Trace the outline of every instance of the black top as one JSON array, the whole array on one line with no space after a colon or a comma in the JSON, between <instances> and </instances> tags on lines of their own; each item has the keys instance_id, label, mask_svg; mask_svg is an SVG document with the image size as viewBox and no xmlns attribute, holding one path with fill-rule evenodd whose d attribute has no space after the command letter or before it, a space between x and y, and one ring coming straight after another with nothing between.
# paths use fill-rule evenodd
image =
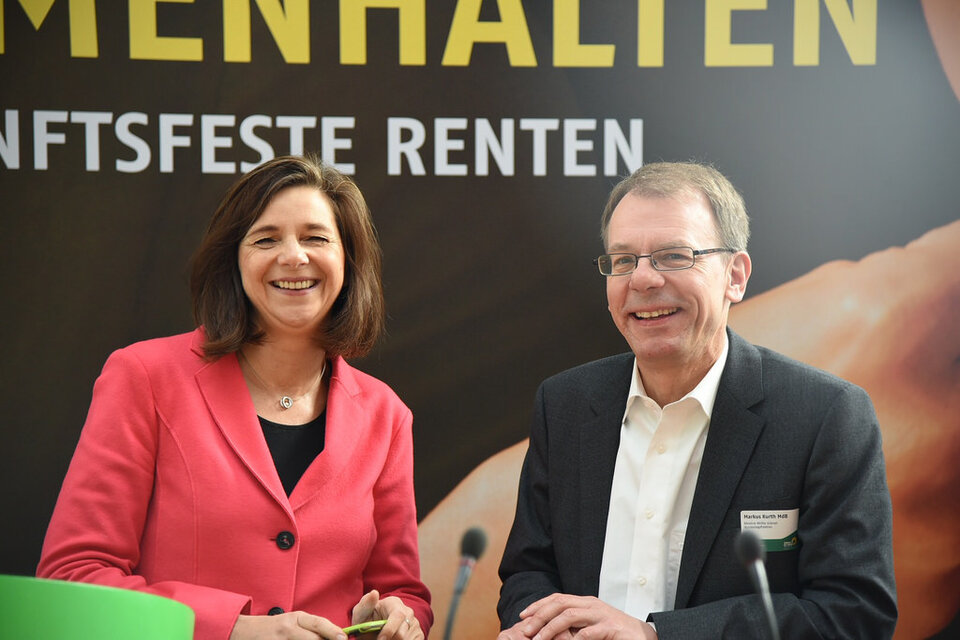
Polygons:
<instances>
[{"instance_id":1,"label":"black top","mask_svg":"<svg viewBox=\"0 0 960 640\"><path fill-rule=\"evenodd\" d=\"M311 422L301 425L286 425L275 423L258 416L265 438L284 488L288 496L292 493L293 489L310 464L324 449L325 437L325 411Z\"/></svg>"}]
</instances>

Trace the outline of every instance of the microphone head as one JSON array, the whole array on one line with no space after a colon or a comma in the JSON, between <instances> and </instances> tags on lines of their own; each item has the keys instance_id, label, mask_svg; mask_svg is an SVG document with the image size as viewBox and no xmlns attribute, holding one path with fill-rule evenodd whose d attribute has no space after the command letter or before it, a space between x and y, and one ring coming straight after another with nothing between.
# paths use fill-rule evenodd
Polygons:
<instances>
[{"instance_id":1,"label":"microphone head","mask_svg":"<svg viewBox=\"0 0 960 640\"><path fill-rule=\"evenodd\" d=\"M740 533L736 540L735 547L737 556L743 565L748 567L757 561L765 561L765 548L762 541L756 534L749 530L745 530Z\"/></svg>"},{"instance_id":2,"label":"microphone head","mask_svg":"<svg viewBox=\"0 0 960 640\"><path fill-rule=\"evenodd\" d=\"M479 559L485 550L488 541L485 531L479 527L472 527L465 532L461 541L461 556L472 557L470 558Z\"/></svg>"}]
</instances>

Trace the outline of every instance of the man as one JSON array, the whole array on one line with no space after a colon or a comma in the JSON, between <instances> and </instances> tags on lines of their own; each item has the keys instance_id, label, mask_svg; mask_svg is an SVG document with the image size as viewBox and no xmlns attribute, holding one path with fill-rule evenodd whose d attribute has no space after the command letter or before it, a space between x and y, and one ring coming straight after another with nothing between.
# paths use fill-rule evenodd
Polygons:
<instances>
[{"instance_id":1,"label":"man","mask_svg":"<svg viewBox=\"0 0 960 640\"><path fill-rule=\"evenodd\" d=\"M892 520L878 425L869 397L857 386L768 350L751 345L726 327L730 305L742 300L752 267L746 248L750 228L742 199L727 179L710 167L683 162L646 165L613 189L602 218L602 237L607 253L596 260L607 281L608 311L633 352L568 370L545 381L537 393L529 448L521 472L516 516L501 563L500 640L570 638L764 638L763 608L734 549L741 530L753 530L767 547L766 567L781 638L890 638L897 618L892 551ZM795 312L817 314L815 307Z\"/></svg>"}]
</instances>

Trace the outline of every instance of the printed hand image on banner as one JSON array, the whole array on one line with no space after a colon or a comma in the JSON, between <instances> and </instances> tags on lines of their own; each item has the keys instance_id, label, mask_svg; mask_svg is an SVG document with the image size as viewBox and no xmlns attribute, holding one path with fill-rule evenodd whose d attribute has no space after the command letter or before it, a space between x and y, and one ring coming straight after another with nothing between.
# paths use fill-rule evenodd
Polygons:
<instances>
[{"instance_id":1,"label":"printed hand image on banner","mask_svg":"<svg viewBox=\"0 0 960 640\"><path fill-rule=\"evenodd\" d=\"M867 390L878 415L892 506L898 640L956 637L960 624L958 457L960 453L960 341L960 207L955 196L960 153L960 12L952 0L637 1L413 0L130 2L0 0L0 212L9 240L1 258L7 335L2 371L7 423L1 431L4 527L0 574L34 575L48 524L87 415L94 383L111 352L139 341L193 331L189 263L220 200L243 175L277 156L314 154L355 181L369 206L382 252L386 332L370 353L349 363L387 383L413 412L413 465L422 579L432 594L434 636L446 628L465 531L478 526L490 541L460 592L450 636L455 640L497 637L500 560L513 519L534 397L541 381L565 369L630 350L609 316L604 281L591 261L604 252L599 221L612 186L641 166L660 161L699 161L714 166L742 192L750 218L752 271L745 300L732 306L729 327L747 340L838 376ZM803 504L754 506L757 512L798 511L798 544L803 546Z\"/></svg>"}]
</instances>

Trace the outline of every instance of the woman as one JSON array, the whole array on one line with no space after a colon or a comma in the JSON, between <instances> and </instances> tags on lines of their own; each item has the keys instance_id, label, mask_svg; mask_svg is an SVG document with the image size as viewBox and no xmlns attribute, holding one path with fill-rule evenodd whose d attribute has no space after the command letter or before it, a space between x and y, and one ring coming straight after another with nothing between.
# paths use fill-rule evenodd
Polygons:
<instances>
[{"instance_id":1,"label":"woman","mask_svg":"<svg viewBox=\"0 0 960 640\"><path fill-rule=\"evenodd\" d=\"M387 619L379 639L424 639L432 620L427 589L420 580L412 470L412 413L385 384L352 368L343 359L368 353L384 327L379 245L366 203L353 182L312 158L283 157L255 168L230 190L215 213L194 260L191 283L195 319L200 327L191 333L134 344L111 355L95 385L92 404L45 539L37 575L136 589L174 598L194 608L196 639L291 638L344 638L343 626L373 619Z\"/></svg>"}]
</instances>

